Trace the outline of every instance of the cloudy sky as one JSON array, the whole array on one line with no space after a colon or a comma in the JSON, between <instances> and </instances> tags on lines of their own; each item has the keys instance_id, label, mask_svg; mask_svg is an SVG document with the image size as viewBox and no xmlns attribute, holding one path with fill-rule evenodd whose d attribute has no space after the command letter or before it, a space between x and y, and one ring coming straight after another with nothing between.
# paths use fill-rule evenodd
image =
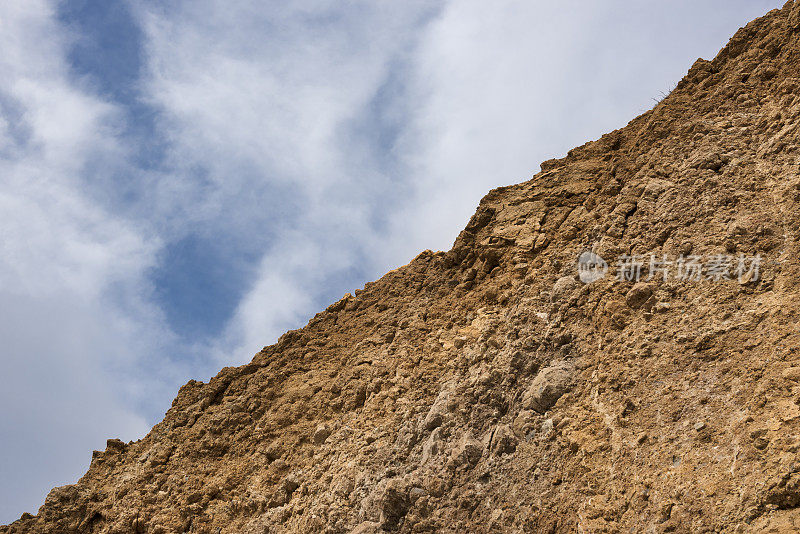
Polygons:
<instances>
[{"instance_id":1,"label":"cloudy sky","mask_svg":"<svg viewBox=\"0 0 800 534\"><path fill-rule=\"evenodd\" d=\"M206 380L222 366L241 364L287 329L299 327L323 307L427 249L448 249L484 194L492 187L523 181L537 171L539 163L620 126L647 109L679 80L697 57L712 58L737 28L781 3L767 0L587 1L352 1L298 0L290 3L259 0L3 0L0 4L0 370L0 524L36 510L51 487L74 482L87 467L93 449L104 449L106 438L138 439L162 416L179 386L191 378Z\"/></svg>"}]
</instances>

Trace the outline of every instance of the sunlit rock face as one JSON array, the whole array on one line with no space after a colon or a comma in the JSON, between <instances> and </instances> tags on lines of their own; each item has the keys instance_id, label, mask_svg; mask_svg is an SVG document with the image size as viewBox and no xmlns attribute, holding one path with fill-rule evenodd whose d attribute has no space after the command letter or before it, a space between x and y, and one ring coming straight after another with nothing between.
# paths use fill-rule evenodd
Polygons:
<instances>
[{"instance_id":1,"label":"sunlit rock face","mask_svg":"<svg viewBox=\"0 0 800 534\"><path fill-rule=\"evenodd\" d=\"M795 459L800 445L800 335L798 331L800 188L797 164L800 103L800 6L791 2L742 28L713 61L698 60L671 94L625 127L575 149L562 159L547 161L530 181L489 192L449 252L427 252L317 314L304 329L289 332L243 367L224 369L208 383L191 381L181 388L169 411L144 439L127 444L111 438L105 451L94 451L89 471L77 484L53 489L36 516L26 515L0 532L126 533L619 532L787 532L800 530L800 469Z\"/></svg>"}]
</instances>

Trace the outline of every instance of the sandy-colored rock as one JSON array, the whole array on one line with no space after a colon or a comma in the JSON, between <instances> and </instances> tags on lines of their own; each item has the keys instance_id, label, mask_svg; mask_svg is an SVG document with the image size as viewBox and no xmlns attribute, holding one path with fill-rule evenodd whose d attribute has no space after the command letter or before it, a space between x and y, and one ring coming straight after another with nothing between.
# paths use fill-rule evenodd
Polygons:
<instances>
[{"instance_id":1,"label":"sandy-colored rock","mask_svg":"<svg viewBox=\"0 0 800 534\"><path fill-rule=\"evenodd\" d=\"M428 251L314 316L304 328L287 333L244 366L226 368L207 383L192 381L183 386L163 419L145 438L129 444L110 439L105 451L87 452L88 471L77 483L52 490L37 513L0 528L0 534L194 532L200 534L519 532L794 532L800 524L800 405L800 332L800 140L800 3L791 2L740 29L714 60L698 60L668 97L624 127L549 161L529 181L489 192L448 252ZM614 272L621 256L651 257L672 259L732 255L726 271L701 270L699 279L680 280L675 276L621 282ZM609 274L587 283L577 281L577 258L590 249L607 261ZM738 262L757 256L763 258L757 275Z\"/></svg>"},{"instance_id":2,"label":"sandy-colored rock","mask_svg":"<svg viewBox=\"0 0 800 534\"><path fill-rule=\"evenodd\" d=\"M319 445L325 442L329 436L330 436L331 432L327 425L323 424L319 424L316 428L313 434L312 439L315 444Z\"/></svg>"},{"instance_id":3,"label":"sandy-colored rock","mask_svg":"<svg viewBox=\"0 0 800 534\"><path fill-rule=\"evenodd\" d=\"M560 397L569 390L572 380L573 368L568 362L558 362L541 370L540 370L523 396L522 404L524 408L543 413L553 406Z\"/></svg>"}]
</instances>

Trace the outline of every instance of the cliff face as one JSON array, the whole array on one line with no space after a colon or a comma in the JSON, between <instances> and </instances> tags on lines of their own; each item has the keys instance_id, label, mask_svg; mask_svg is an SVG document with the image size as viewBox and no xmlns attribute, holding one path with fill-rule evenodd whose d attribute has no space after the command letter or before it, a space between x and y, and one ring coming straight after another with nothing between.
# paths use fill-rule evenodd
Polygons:
<instances>
[{"instance_id":1,"label":"cliff face","mask_svg":"<svg viewBox=\"0 0 800 534\"><path fill-rule=\"evenodd\" d=\"M449 252L427 252L315 316L304 329L289 332L243 367L224 369L207 384L193 381L183 386L165 417L143 440L128 444L111 439L78 484L53 489L36 516L25 516L0 532L98 533L447 532L800 532L800 338L798 311L800 292L800 178L797 165L800 119L800 3L791 2L740 30L713 61L698 60L670 96L626 126L546 163L531 181L489 192ZM608 275L590 284L579 281L576 260L589 249L609 262ZM640 281L636 281L630 255L643 257ZM674 261L667 277L651 259ZM687 264L700 264L699 279Z\"/></svg>"}]
</instances>

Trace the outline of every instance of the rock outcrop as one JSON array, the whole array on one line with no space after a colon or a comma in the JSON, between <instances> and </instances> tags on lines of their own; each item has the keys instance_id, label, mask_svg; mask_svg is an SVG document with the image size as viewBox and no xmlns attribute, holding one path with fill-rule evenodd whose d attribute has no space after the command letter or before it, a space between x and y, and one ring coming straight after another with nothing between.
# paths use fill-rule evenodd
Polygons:
<instances>
[{"instance_id":1,"label":"rock outcrop","mask_svg":"<svg viewBox=\"0 0 800 534\"><path fill-rule=\"evenodd\" d=\"M304 329L288 332L243 367L224 369L208 383L192 381L182 387L165 417L144 439L129 444L110 439L105 451L95 451L88 472L74 485L53 489L39 511L0 529L1 533L204 533L549 532L800 532L800 245L800 138L800 3L791 2L740 29L713 61L698 60L669 96L625 127L542 164L542 171L523 183L490 191L449 252L426 252L315 316ZM576 261L587 250L608 262L608 275L590 283L578 281ZM746 270L734 260L722 270L714 258L752 258ZM647 257L634 277L628 258ZM692 271L693 258L705 258L701 271ZM683 260L684 276L668 275Z\"/></svg>"}]
</instances>

